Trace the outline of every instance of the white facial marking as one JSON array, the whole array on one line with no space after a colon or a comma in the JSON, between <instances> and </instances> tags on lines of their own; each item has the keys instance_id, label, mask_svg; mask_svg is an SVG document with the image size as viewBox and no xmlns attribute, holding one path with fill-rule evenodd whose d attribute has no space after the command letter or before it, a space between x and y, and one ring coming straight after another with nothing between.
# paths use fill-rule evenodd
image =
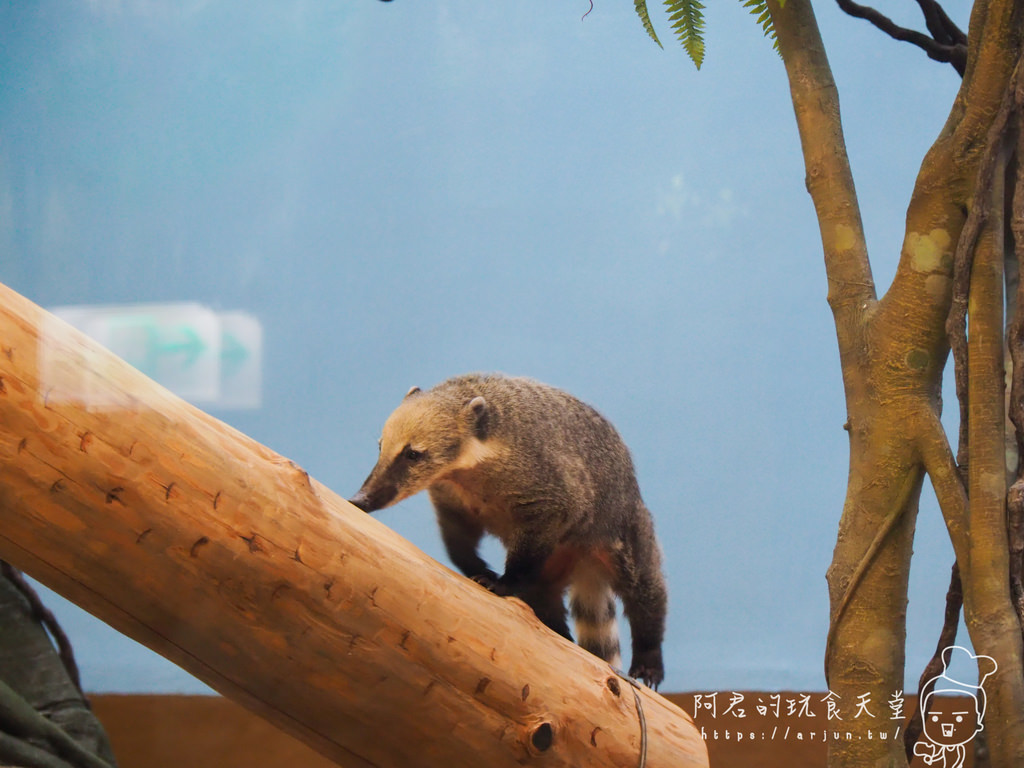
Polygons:
<instances>
[{"instance_id":1,"label":"white facial marking","mask_svg":"<svg viewBox=\"0 0 1024 768\"><path fill-rule=\"evenodd\" d=\"M470 438L465 441L459 454L451 465L450 469L470 469L484 462L497 456L500 452L500 446L493 441L483 442L476 438Z\"/></svg>"}]
</instances>

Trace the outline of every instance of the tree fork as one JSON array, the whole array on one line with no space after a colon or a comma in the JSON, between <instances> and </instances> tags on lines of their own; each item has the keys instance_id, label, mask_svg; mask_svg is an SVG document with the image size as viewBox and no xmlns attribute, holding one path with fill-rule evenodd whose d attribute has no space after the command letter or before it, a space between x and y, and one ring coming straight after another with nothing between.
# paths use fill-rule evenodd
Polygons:
<instances>
[{"instance_id":1,"label":"tree fork","mask_svg":"<svg viewBox=\"0 0 1024 768\"><path fill-rule=\"evenodd\" d=\"M905 484L926 468L932 480L962 572L966 613L976 618L970 629L978 651L1000 657L1002 678L987 725L1000 768L1022 763L1016 746L1024 742L1017 692L1021 687L1019 643L1002 626L1009 614L1007 572L998 573L1007 556L1005 521L998 516L1000 500L990 508L970 502L939 420L941 376L949 352L943 326L951 307L954 278L952 244L959 241L985 142L1020 50L1021 0L977 0L974 5L964 83L944 129L925 158L908 208L906 236L896 277L882 299L876 300L843 140L835 88L810 4L802 0L768 4L786 67L812 196L819 222L846 393L850 439L850 477L834 555L828 574L832 610L827 657L830 688L842 700L859 693L872 697L902 689L906 590L917 497L903 501ZM871 740L863 721L850 725L858 734L851 743L830 744L829 766L836 768L869 764L906 765L906 753ZM979 417L990 427L984 408L975 409L964 425ZM972 493L988 479L989 471L975 476ZM971 315L972 333L987 324Z\"/></svg>"},{"instance_id":2,"label":"tree fork","mask_svg":"<svg viewBox=\"0 0 1024 768\"><path fill-rule=\"evenodd\" d=\"M645 751L647 768L695 768L708 765L705 746L688 715L649 689L633 687L600 660L547 630L519 600L499 598L432 560L385 526L349 505L294 464L177 398L22 296L0 285L0 556L344 766L519 766L635 766Z\"/></svg>"}]
</instances>

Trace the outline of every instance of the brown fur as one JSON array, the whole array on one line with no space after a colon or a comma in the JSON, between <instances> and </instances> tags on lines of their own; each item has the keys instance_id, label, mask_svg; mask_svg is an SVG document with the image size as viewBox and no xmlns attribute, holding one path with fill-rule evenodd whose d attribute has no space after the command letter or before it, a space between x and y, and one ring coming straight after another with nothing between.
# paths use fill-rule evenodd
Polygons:
<instances>
[{"instance_id":1,"label":"brown fur","mask_svg":"<svg viewBox=\"0 0 1024 768\"><path fill-rule=\"evenodd\" d=\"M630 455L613 426L592 408L561 390L524 378L473 374L450 379L425 392L414 387L384 425L378 462L352 502L369 513L428 489L448 552L457 568L499 594L514 594L527 601L545 624L570 639L563 596L567 587L581 645L615 665L619 657L614 598L618 594L630 623L634 649L630 673L655 688L664 677L661 649L667 601L653 521L640 496ZM500 577L478 556L476 547L485 532L496 536L507 549L505 572Z\"/></svg>"}]
</instances>

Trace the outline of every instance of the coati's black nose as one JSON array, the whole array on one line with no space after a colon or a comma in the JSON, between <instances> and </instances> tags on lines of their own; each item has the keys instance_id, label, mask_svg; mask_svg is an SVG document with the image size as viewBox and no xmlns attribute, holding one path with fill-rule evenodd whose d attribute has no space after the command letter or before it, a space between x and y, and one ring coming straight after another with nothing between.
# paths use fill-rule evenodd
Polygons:
<instances>
[{"instance_id":1,"label":"coati's black nose","mask_svg":"<svg viewBox=\"0 0 1024 768\"><path fill-rule=\"evenodd\" d=\"M356 495L349 499L349 502L363 511L368 513L373 511L369 497L362 489Z\"/></svg>"},{"instance_id":2,"label":"coati's black nose","mask_svg":"<svg viewBox=\"0 0 1024 768\"><path fill-rule=\"evenodd\" d=\"M372 483L367 481L349 502L365 512L370 513L380 510L388 506L398 495L398 488L390 483Z\"/></svg>"}]
</instances>

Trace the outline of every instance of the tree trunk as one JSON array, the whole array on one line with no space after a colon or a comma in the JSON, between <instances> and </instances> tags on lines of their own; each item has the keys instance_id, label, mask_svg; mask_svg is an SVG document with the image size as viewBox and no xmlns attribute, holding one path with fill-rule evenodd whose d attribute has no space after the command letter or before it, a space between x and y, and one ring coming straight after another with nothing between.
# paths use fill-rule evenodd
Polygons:
<instances>
[{"instance_id":1,"label":"tree trunk","mask_svg":"<svg viewBox=\"0 0 1024 768\"><path fill-rule=\"evenodd\" d=\"M977 652L991 656L999 666L985 686L989 695L986 720L1000 725L986 729L991 766L1019 766L1024 759L1024 686L1021 679L1021 627L1012 603L1009 585L1010 565L1006 507L1007 480L1004 432L1005 416L1005 387L1003 329L1003 221L991 220L982 233L974 259L970 289L970 330L967 363L969 382L969 497L970 577L965 582L964 602L966 623ZM1002 206L1002 172L994 178L993 198Z\"/></svg>"},{"instance_id":2,"label":"tree trunk","mask_svg":"<svg viewBox=\"0 0 1024 768\"><path fill-rule=\"evenodd\" d=\"M344 766L513 766L535 762L548 766L634 766L673 768L707 766L706 748L687 714L648 689L634 687L600 660L547 630L519 600L500 598L430 559L383 525L349 505L294 464L177 398L21 296L0 285L0 555L126 634L140 641Z\"/></svg>"},{"instance_id":3,"label":"tree trunk","mask_svg":"<svg viewBox=\"0 0 1024 768\"><path fill-rule=\"evenodd\" d=\"M902 739L883 741L876 736L889 715L886 704L903 696L907 586L919 494L926 472L934 486L962 573L966 614L976 653L991 655L1000 665L985 720L995 768L1010 768L1024 762L1024 686L1020 630L1010 601L1003 456L1002 300L999 265L981 257L985 242L958 248L978 182L1000 109L1010 91L1012 70L1021 54L1021 0L978 0L972 15L965 80L948 120L923 164L908 209L906 234L896 277L883 298L877 300L840 122L838 98L809 0L769 4L786 68L804 154L808 186L819 221L847 401L850 460L847 494L828 580L832 607L826 651L826 681L846 717L842 726L853 738L830 741L830 768L907 764ZM967 312L967 293L955 294L956 286L970 284L972 401L961 410L971 457L970 499L940 422L942 373L948 356L947 315ZM964 253L977 259L978 285L960 276ZM853 717L862 702L871 716Z\"/></svg>"}]
</instances>

